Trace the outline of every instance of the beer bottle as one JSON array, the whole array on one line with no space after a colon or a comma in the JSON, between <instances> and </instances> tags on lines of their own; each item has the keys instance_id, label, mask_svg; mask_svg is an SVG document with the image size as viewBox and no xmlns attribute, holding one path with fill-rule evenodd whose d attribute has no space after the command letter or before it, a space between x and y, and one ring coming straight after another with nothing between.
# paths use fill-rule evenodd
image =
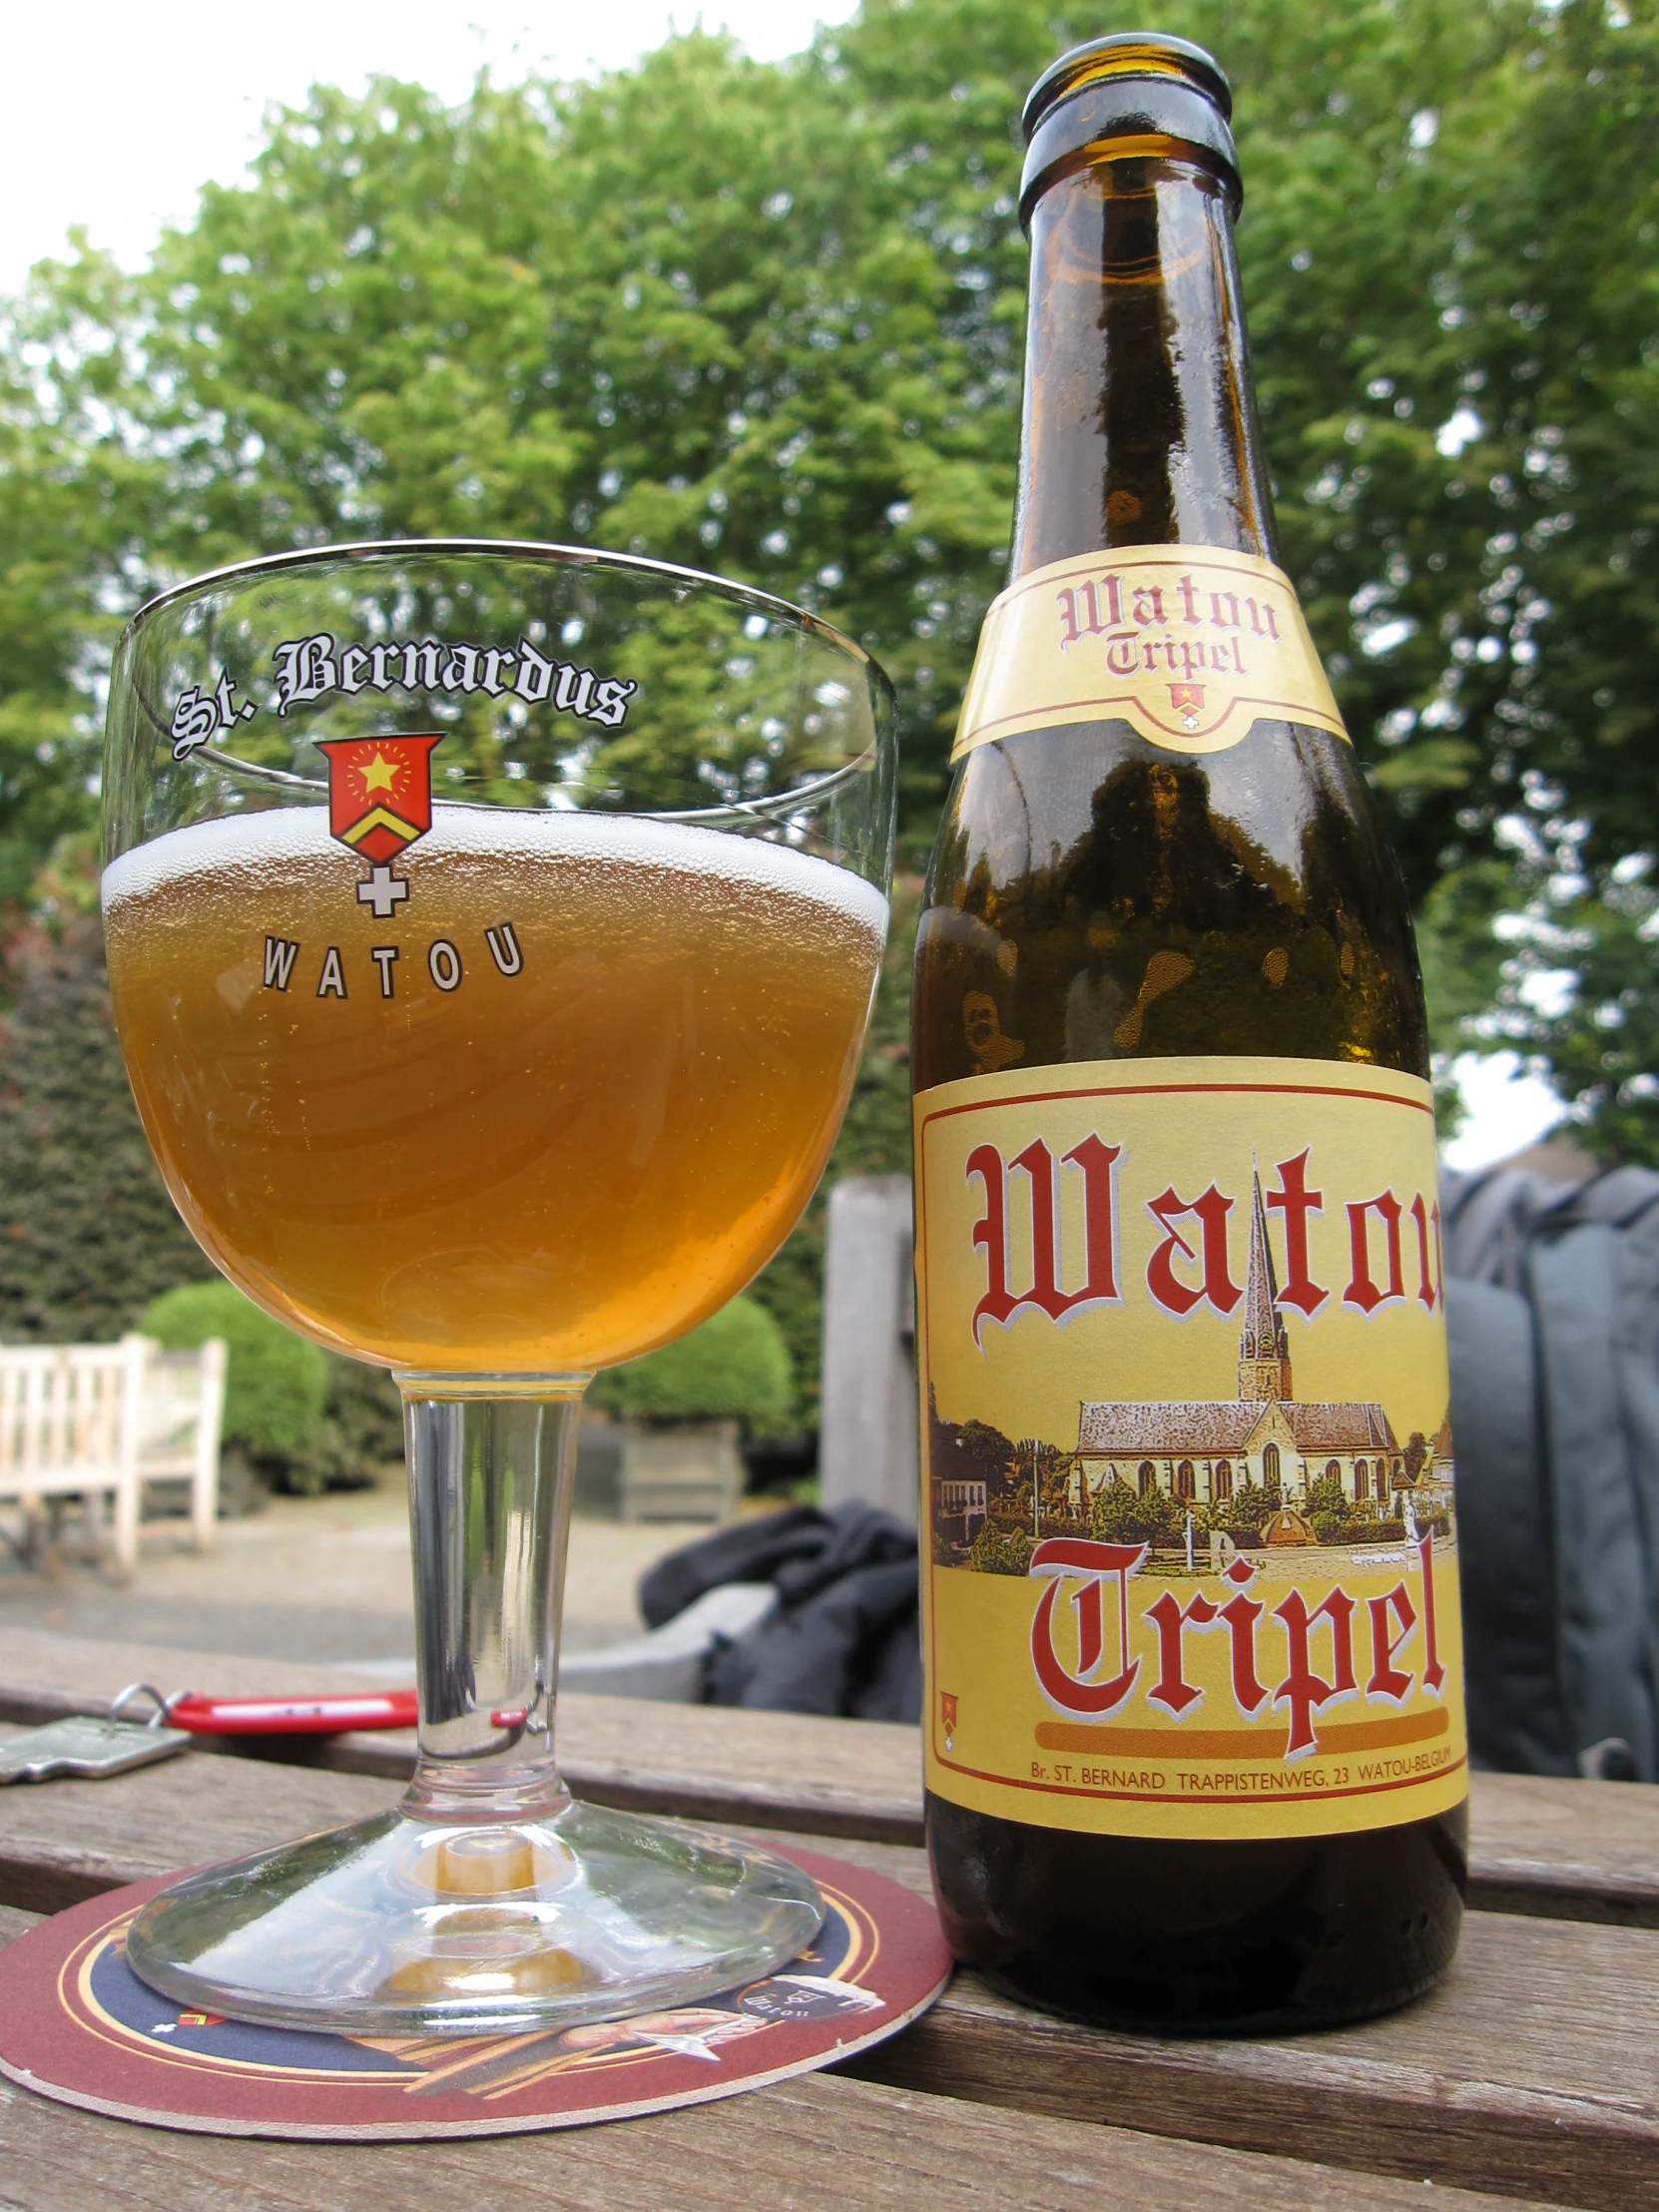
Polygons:
<instances>
[{"instance_id":1,"label":"beer bottle","mask_svg":"<svg viewBox=\"0 0 1659 2212\"><path fill-rule=\"evenodd\" d=\"M916 950L913 1027L919 1361L923 1395L927 1829L936 1891L955 1952L1019 1995L1064 2013L1156 2031L1278 2030L1367 2016L1430 1986L1455 1949L1465 1872L1466 1771L1440 1243L1423 1006L1406 904L1359 766L1275 546L1231 237L1241 195L1225 76L1205 52L1161 34L1098 38L1049 68L1027 102L1022 216L1033 250L1020 482L1008 586L989 610L963 709Z\"/></svg>"}]
</instances>

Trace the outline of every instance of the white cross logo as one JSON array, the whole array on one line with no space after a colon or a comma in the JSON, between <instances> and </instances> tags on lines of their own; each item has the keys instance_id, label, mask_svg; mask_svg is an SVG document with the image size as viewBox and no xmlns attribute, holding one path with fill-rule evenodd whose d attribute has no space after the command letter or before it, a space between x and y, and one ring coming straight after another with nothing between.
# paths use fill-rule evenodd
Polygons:
<instances>
[{"instance_id":1,"label":"white cross logo","mask_svg":"<svg viewBox=\"0 0 1659 2212\"><path fill-rule=\"evenodd\" d=\"M368 878L356 885L357 902L371 906L376 918L389 918L397 905L408 898L409 886L405 879L394 877L386 864L375 864Z\"/></svg>"}]
</instances>

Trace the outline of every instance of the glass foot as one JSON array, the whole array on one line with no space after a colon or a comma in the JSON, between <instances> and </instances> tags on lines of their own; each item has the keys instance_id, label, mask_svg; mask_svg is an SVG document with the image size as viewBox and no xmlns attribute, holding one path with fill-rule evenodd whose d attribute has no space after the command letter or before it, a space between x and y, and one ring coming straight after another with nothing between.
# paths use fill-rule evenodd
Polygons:
<instances>
[{"instance_id":1,"label":"glass foot","mask_svg":"<svg viewBox=\"0 0 1659 2212\"><path fill-rule=\"evenodd\" d=\"M812 1880L784 1858L698 1830L569 1801L549 1817L489 1825L421 1821L393 1812L187 1878L151 1902L129 1930L127 1959L144 1981L186 2007L267 2024L363 2034L482 2033L568 2026L691 2002L776 1970L813 1939L826 1908Z\"/></svg>"}]
</instances>

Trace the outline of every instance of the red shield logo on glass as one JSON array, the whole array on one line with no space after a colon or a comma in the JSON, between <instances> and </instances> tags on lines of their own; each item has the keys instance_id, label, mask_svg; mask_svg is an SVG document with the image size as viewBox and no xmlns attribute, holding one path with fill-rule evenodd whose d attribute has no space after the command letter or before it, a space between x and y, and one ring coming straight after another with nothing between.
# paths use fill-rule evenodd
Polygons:
<instances>
[{"instance_id":1,"label":"red shield logo on glass","mask_svg":"<svg viewBox=\"0 0 1659 2212\"><path fill-rule=\"evenodd\" d=\"M357 886L357 899L385 919L409 893L406 879L392 875L389 863L431 828L431 753L443 740L439 734L317 741L328 768L329 826L332 836L371 862L370 875Z\"/></svg>"}]
</instances>

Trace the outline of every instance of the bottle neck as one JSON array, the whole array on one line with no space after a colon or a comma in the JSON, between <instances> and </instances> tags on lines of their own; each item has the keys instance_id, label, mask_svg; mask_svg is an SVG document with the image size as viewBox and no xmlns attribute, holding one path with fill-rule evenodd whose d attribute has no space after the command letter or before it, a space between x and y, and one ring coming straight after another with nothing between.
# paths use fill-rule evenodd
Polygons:
<instances>
[{"instance_id":1,"label":"bottle neck","mask_svg":"<svg viewBox=\"0 0 1659 2212\"><path fill-rule=\"evenodd\" d=\"M1010 580L1052 562L1105 548L1189 542L1276 559L1272 507L1255 410L1226 187L1191 159L1163 155L1096 161L1059 179L1042 194L1031 215L1032 262L1019 493Z\"/></svg>"}]
</instances>

